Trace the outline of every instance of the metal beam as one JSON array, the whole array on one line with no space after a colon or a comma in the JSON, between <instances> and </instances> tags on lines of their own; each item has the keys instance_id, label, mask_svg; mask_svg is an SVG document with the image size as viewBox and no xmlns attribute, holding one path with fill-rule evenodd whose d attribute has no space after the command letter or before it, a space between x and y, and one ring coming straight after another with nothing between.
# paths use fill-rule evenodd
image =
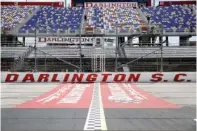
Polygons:
<instances>
[{"instance_id":1,"label":"metal beam","mask_svg":"<svg viewBox=\"0 0 197 131\"><path fill-rule=\"evenodd\" d=\"M158 51L160 51L160 49L158 49L145 55L141 57L137 58L136 59L131 61L124 64L122 64L118 67L117 68L117 69L122 67L122 66L126 64L127 65L136 61L145 57Z\"/></svg>"},{"instance_id":2,"label":"metal beam","mask_svg":"<svg viewBox=\"0 0 197 131\"><path fill-rule=\"evenodd\" d=\"M135 59L136 60L133 60L124 64L122 64L118 67L117 68L117 69L122 67L122 66L126 64L127 65L136 61L145 57L149 55L157 52L157 51L161 51L161 62L162 64L163 62L163 51L161 50L163 50L162 46L163 48L162 44L166 42L166 40L162 42L161 41L161 45L160 49L158 49L143 56ZM162 68L164 66L161 64ZM163 71L163 68L162 69Z\"/></svg>"},{"instance_id":3,"label":"metal beam","mask_svg":"<svg viewBox=\"0 0 197 131\"><path fill-rule=\"evenodd\" d=\"M37 48L36 50L48 55L53 57L65 63L67 63L67 64L77 68L78 69L80 69L80 67L71 63L60 58L54 56L48 53L41 50ZM33 46L32 48L34 48ZM31 47L31 46L30 45L30 47Z\"/></svg>"}]
</instances>

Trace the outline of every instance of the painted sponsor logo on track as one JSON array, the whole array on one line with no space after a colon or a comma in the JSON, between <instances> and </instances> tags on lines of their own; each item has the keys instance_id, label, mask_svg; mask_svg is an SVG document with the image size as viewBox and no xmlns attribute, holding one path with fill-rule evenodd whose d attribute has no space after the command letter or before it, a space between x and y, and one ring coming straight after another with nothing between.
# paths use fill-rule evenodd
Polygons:
<instances>
[{"instance_id":1,"label":"painted sponsor logo on track","mask_svg":"<svg viewBox=\"0 0 197 131\"><path fill-rule=\"evenodd\" d=\"M63 84L40 96L32 100L26 102L15 107L18 108L88 108L90 104L92 95L93 88L93 84L73 84L69 83L67 84Z\"/></svg>"},{"instance_id":2,"label":"painted sponsor logo on track","mask_svg":"<svg viewBox=\"0 0 197 131\"><path fill-rule=\"evenodd\" d=\"M141 94L131 87L131 85L127 84L120 84L122 85L115 83L111 84L108 84L108 86L110 90L112 95L107 98L111 101L113 101L123 103L141 103L143 100L148 99L146 97Z\"/></svg>"},{"instance_id":3,"label":"painted sponsor logo on track","mask_svg":"<svg viewBox=\"0 0 197 131\"><path fill-rule=\"evenodd\" d=\"M100 86L99 87L101 91L100 96L102 99L103 104L103 108L178 108L178 106L169 102L166 101L160 98L155 97L152 95L140 89L133 84L127 83L98 83ZM63 84L40 96L30 101L28 101L20 105L16 106L16 108L89 108L92 99L94 84L78 84L66 83L68 84Z\"/></svg>"},{"instance_id":4,"label":"painted sponsor logo on track","mask_svg":"<svg viewBox=\"0 0 197 131\"><path fill-rule=\"evenodd\" d=\"M75 88L73 88L71 92L67 93L69 94L67 95L58 102L59 103L74 103L72 104L76 103L74 104L78 103L78 102L81 98L83 94L86 89L87 88L91 85L85 84L87 85L80 84L76 84Z\"/></svg>"},{"instance_id":5,"label":"painted sponsor logo on track","mask_svg":"<svg viewBox=\"0 0 197 131\"><path fill-rule=\"evenodd\" d=\"M103 105L104 108L180 108L176 105L171 103L164 100L160 98L155 97L152 95L138 88L134 85L129 83L112 83L104 84L105 83L101 84L101 90Z\"/></svg>"},{"instance_id":6,"label":"painted sponsor logo on track","mask_svg":"<svg viewBox=\"0 0 197 131\"><path fill-rule=\"evenodd\" d=\"M64 86L58 90L54 93L46 97L40 99L35 102L37 102L45 104L46 103L52 102L54 100L58 100L61 96L66 94L66 92L70 91L72 87L72 85L66 85Z\"/></svg>"}]
</instances>

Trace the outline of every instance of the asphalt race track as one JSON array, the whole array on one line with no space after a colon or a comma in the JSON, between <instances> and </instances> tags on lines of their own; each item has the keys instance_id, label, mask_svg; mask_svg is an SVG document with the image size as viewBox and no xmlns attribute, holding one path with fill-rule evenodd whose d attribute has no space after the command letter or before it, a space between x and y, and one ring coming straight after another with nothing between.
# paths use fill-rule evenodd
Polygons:
<instances>
[{"instance_id":1,"label":"asphalt race track","mask_svg":"<svg viewBox=\"0 0 197 131\"><path fill-rule=\"evenodd\" d=\"M50 83L2 83L1 88L1 117L2 121L1 126L1 131L34 131L83 130L119 130L142 131L196 131L196 106L196 83L139 83L135 84L121 83L96 83L76 84L66 83L68 84Z\"/></svg>"}]
</instances>

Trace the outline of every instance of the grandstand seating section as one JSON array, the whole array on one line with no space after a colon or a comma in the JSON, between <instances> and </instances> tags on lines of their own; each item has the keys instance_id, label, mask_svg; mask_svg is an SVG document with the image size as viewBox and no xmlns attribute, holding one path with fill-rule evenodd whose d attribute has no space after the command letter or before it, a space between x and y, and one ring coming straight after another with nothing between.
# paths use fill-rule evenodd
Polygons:
<instances>
[{"instance_id":1,"label":"grandstand seating section","mask_svg":"<svg viewBox=\"0 0 197 131\"><path fill-rule=\"evenodd\" d=\"M27 30L31 33L35 31L35 29L42 33L50 32L51 33L55 33L59 28L60 32L67 30L75 30L80 28L80 25L83 11L82 7L76 8L58 8L46 6L43 7L41 7L39 11L33 16L31 20L30 20L21 28L19 32L24 32Z\"/></svg>"},{"instance_id":2,"label":"grandstand seating section","mask_svg":"<svg viewBox=\"0 0 197 131\"><path fill-rule=\"evenodd\" d=\"M2 47L1 50L2 48L1 54L2 58L11 58L20 57L20 56L24 54L22 53L25 53L28 48L29 47L16 47L18 48L14 47Z\"/></svg>"},{"instance_id":3,"label":"grandstand seating section","mask_svg":"<svg viewBox=\"0 0 197 131\"><path fill-rule=\"evenodd\" d=\"M2 6L1 9L1 27L7 28L10 29L14 28L16 25L20 24L22 20L23 20L29 16L29 14L32 14L33 12L37 7L38 6L17 6L19 7L15 6Z\"/></svg>"},{"instance_id":4,"label":"grandstand seating section","mask_svg":"<svg viewBox=\"0 0 197 131\"><path fill-rule=\"evenodd\" d=\"M71 48L53 47L54 48L48 47L39 47L38 49L50 54L49 56L47 53L47 55L39 51L37 51L37 58L47 58L55 57L62 58L79 58L79 55L80 53L78 48ZM187 46L185 47L164 47L163 50L163 57L166 58L186 57L191 57L195 58L196 56L196 49L191 46ZM132 47L134 48L125 48L125 51L127 55L127 57L132 58L138 58L144 56L149 53L156 51L154 50L159 50L159 47L136 47L138 48ZM28 47L2 47L1 56L4 58L12 58L19 57L25 53L28 49ZM91 58L94 53L102 52L108 58L115 58L115 49L109 49L111 48L106 49L96 48L86 47L88 48L82 48L82 54L84 54L84 58ZM153 53L150 55L145 58L153 58L160 57L160 51L156 52L158 53ZM28 57L29 58L34 58L35 55L33 50Z\"/></svg>"},{"instance_id":5,"label":"grandstand seating section","mask_svg":"<svg viewBox=\"0 0 197 131\"><path fill-rule=\"evenodd\" d=\"M136 9L128 7L123 8L121 7L105 7L101 8L97 7L91 7L88 9L87 18L87 23L86 27L90 27L99 29L103 29L108 32L113 33L116 31L116 27L117 27L117 31L120 32L124 33L136 31L137 27L141 26L139 25L145 23L143 19L141 17L139 13Z\"/></svg>"},{"instance_id":6,"label":"grandstand seating section","mask_svg":"<svg viewBox=\"0 0 197 131\"><path fill-rule=\"evenodd\" d=\"M196 55L196 49L191 46L178 47L174 47L172 46L170 47L164 47L163 50L163 58L178 58L183 57L181 58L187 57L185 58L191 57L189 58L194 58L196 57L195 53ZM128 58L137 58L142 57L149 53L156 51L154 50L159 50L159 47L138 47L134 48L125 48L125 52L126 52ZM156 52L151 54L146 57L147 58L157 58L157 57L159 58L161 54L160 55L160 51L158 51Z\"/></svg>"},{"instance_id":7,"label":"grandstand seating section","mask_svg":"<svg viewBox=\"0 0 197 131\"><path fill-rule=\"evenodd\" d=\"M96 8L89 7L91 8L87 8L87 12L86 17L87 15L86 28L92 27L90 28L104 29L103 19L102 15L103 17L103 13L100 8L99 10L99 7L94 7Z\"/></svg>"},{"instance_id":8,"label":"grandstand seating section","mask_svg":"<svg viewBox=\"0 0 197 131\"><path fill-rule=\"evenodd\" d=\"M41 6L40 8L26 24L20 28L19 32L24 34L27 30L32 34L37 28L40 33L44 33L48 32L50 33L54 33L58 30L63 33L66 30L74 31L80 28L81 23L84 10L82 7L64 8L58 8L47 6ZM104 30L111 33L115 32L117 26L118 32L136 31L140 24L145 23L141 16L141 15L137 9L130 8L126 7L122 8L123 7L89 7L86 11L87 19L86 23L86 27L90 27ZM185 6L179 5L171 5L173 6L159 7L144 7L140 10L142 10L146 16L150 16L151 18L150 22L153 24L162 24L166 32L190 32L192 27L192 31L196 31L196 5ZM14 28L18 24L37 8L37 6L2 6L2 12L1 16L2 20L1 23L1 27L10 28Z\"/></svg>"},{"instance_id":9,"label":"grandstand seating section","mask_svg":"<svg viewBox=\"0 0 197 131\"><path fill-rule=\"evenodd\" d=\"M165 31L168 32L190 32L191 28L194 33L196 30L196 13L195 15L196 10L196 6L194 5L187 6L177 5L171 5L173 6L159 7L146 7L142 8L142 10L146 16L148 16L151 18L150 21L153 24L162 24Z\"/></svg>"}]
</instances>

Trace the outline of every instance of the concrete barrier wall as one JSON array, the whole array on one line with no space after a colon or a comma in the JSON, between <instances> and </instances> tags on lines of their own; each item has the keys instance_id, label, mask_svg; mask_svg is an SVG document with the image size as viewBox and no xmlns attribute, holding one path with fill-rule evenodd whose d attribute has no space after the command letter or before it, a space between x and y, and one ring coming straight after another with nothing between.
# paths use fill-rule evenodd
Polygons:
<instances>
[{"instance_id":1,"label":"concrete barrier wall","mask_svg":"<svg viewBox=\"0 0 197 131\"><path fill-rule=\"evenodd\" d=\"M66 72L2 72L1 75L1 82L4 83L10 83L19 82L17 83L24 82L39 82L37 83L46 82L85 82L83 83L90 82L137 82L141 83L146 82L150 83L159 82L196 82L196 72L117 72L119 73L112 72L92 73L88 73L82 72L84 73Z\"/></svg>"}]
</instances>

